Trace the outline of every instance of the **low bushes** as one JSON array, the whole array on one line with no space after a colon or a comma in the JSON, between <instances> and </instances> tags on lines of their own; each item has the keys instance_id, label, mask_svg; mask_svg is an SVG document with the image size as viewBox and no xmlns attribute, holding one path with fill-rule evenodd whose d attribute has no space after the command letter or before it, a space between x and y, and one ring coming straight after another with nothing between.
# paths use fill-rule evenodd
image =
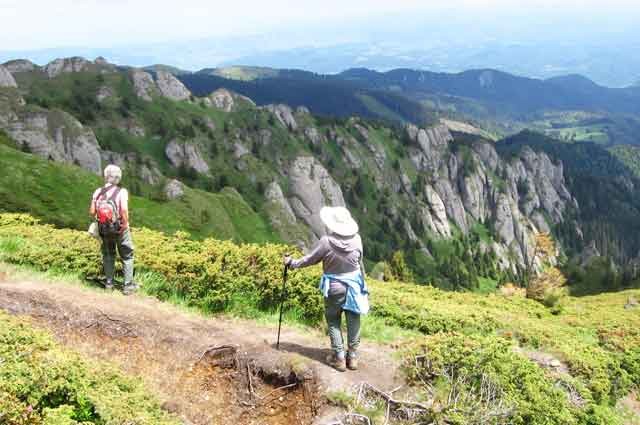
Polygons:
<instances>
[{"instance_id":1,"label":"low bushes","mask_svg":"<svg viewBox=\"0 0 640 425\"><path fill-rule=\"evenodd\" d=\"M426 346L436 345L445 350L456 350L467 341L473 351L480 350L491 358L500 358L511 365L494 369L495 374L526 374L522 379L496 378L496 385L502 385L506 394L522 394L523 399L513 399L522 418L543 414L528 403L538 394L544 405L556 403L556 392L548 390L556 381L535 364L507 353L513 344L552 354L566 364L574 386L589 406L577 413L565 404L558 405L566 410L558 418L571 414L573 423L580 423L585 411L606 412L619 398L640 385L640 317L637 310L623 308L628 296L640 296L637 292L578 298L566 297L561 311L553 312L540 303L517 295L507 297L495 293L487 295L443 291L431 287L405 283L368 280L371 293L372 314L387 324L418 331L427 335ZM274 312L279 304L282 274L282 256L292 248L280 245L237 244L215 240L194 241L179 233L171 236L146 229L134 229L133 236L136 249L136 267L155 276L153 287L145 288L161 299L180 299L206 312L221 312L232 308L239 299L247 300L262 310ZM0 214L0 260L32 266L44 270L53 269L93 276L102 273L98 243L83 232L55 229L24 215ZM320 323L324 305L316 287L322 270L316 267L289 272L287 308L300 313L296 315L308 323ZM471 355L464 360L469 367L482 360ZM560 423L557 418L545 422L539 417L529 423Z\"/></svg>"},{"instance_id":2,"label":"low bushes","mask_svg":"<svg viewBox=\"0 0 640 425\"><path fill-rule=\"evenodd\" d=\"M76 425L114 425L127 424L150 425L176 425L180 422L170 417L160 409L159 405L136 380L125 377L112 367L95 361L86 361L78 355L57 346L48 335L41 331L36 331L23 321L0 312L0 425Z\"/></svg>"}]
</instances>

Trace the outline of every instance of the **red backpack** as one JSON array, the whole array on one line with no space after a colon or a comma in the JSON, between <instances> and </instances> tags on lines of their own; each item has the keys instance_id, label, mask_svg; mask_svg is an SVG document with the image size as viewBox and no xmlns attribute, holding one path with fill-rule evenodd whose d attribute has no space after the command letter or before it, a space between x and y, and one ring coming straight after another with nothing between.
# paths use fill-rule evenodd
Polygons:
<instances>
[{"instance_id":1,"label":"red backpack","mask_svg":"<svg viewBox=\"0 0 640 425\"><path fill-rule=\"evenodd\" d=\"M110 198L105 198L106 193L113 187L111 186L101 191L96 200L96 214L98 225L100 235L104 237L113 237L119 235L121 230L121 226L120 211L116 201L121 188L117 186Z\"/></svg>"}]
</instances>

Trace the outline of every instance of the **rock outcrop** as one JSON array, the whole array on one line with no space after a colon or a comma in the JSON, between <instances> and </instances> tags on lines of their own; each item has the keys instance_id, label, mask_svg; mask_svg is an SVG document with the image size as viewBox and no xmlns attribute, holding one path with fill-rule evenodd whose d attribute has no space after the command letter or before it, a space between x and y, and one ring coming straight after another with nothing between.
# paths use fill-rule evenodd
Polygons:
<instances>
[{"instance_id":1,"label":"rock outcrop","mask_svg":"<svg viewBox=\"0 0 640 425\"><path fill-rule=\"evenodd\" d=\"M92 64L93 63L81 57L72 57L68 58L58 58L48 63L44 68L45 73L47 74L49 78L54 78L63 73L81 72L89 69Z\"/></svg>"},{"instance_id":2,"label":"rock outcrop","mask_svg":"<svg viewBox=\"0 0 640 425\"><path fill-rule=\"evenodd\" d=\"M16 114L14 119L6 124L4 130L18 143L25 149L44 158L60 162L72 163L97 174L101 174L101 157L98 143L92 130L85 127L71 115L61 111L43 111L34 112L20 112Z\"/></svg>"},{"instance_id":3,"label":"rock outcrop","mask_svg":"<svg viewBox=\"0 0 640 425\"><path fill-rule=\"evenodd\" d=\"M137 69L133 69L130 73L136 96L146 101L151 101L156 89L155 83L152 76L147 72Z\"/></svg>"},{"instance_id":4,"label":"rock outcrop","mask_svg":"<svg viewBox=\"0 0 640 425\"><path fill-rule=\"evenodd\" d=\"M0 65L0 87L6 87L17 88L18 86L12 74L4 66Z\"/></svg>"},{"instance_id":5,"label":"rock outcrop","mask_svg":"<svg viewBox=\"0 0 640 425\"><path fill-rule=\"evenodd\" d=\"M40 68L32 62L28 60L24 59L16 59L18 60L13 60L6 62L2 64L9 72L14 73L28 72L33 71Z\"/></svg>"},{"instance_id":6,"label":"rock outcrop","mask_svg":"<svg viewBox=\"0 0 640 425\"><path fill-rule=\"evenodd\" d=\"M451 223L463 233L468 233L474 222L483 223L492 222L500 248L493 248L503 265L513 268L528 265L534 253L535 233L548 231L552 225L561 222L568 207L578 207L565 184L562 164L554 164L547 155L525 148L509 162L500 158L492 144L480 141L451 148L449 144L454 140L445 125L439 125L429 129L422 129L409 125L406 129L409 142L409 155L415 166L428 178L429 182L424 189L426 204L421 210L422 225L438 237L447 238L452 235Z\"/></svg>"},{"instance_id":7,"label":"rock outcrop","mask_svg":"<svg viewBox=\"0 0 640 425\"><path fill-rule=\"evenodd\" d=\"M183 143L173 139L165 148L165 153L167 158L174 167L186 167L192 169L201 174L207 174L210 170L209 166L203 158L197 146L191 143Z\"/></svg>"},{"instance_id":8,"label":"rock outcrop","mask_svg":"<svg viewBox=\"0 0 640 425\"><path fill-rule=\"evenodd\" d=\"M298 124L293 114L292 109L287 105L279 104L277 105L268 105L264 107L267 110L272 113L283 126L288 129L295 132L298 128Z\"/></svg>"},{"instance_id":9,"label":"rock outcrop","mask_svg":"<svg viewBox=\"0 0 640 425\"><path fill-rule=\"evenodd\" d=\"M157 71L156 76L156 83L161 95L167 98L178 101L187 100L191 97L191 92L175 77L171 73L164 71Z\"/></svg>"},{"instance_id":10,"label":"rock outcrop","mask_svg":"<svg viewBox=\"0 0 640 425\"><path fill-rule=\"evenodd\" d=\"M291 187L291 197L289 201L296 216L310 226L315 236L319 238L326 232L319 216L320 209L324 206L346 206L341 188L322 165L314 157L298 157L289 168L289 176Z\"/></svg>"},{"instance_id":11,"label":"rock outcrop","mask_svg":"<svg viewBox=\"0 0 640 425\"><path fill-rule=\"evenodd\" d=\"M216 90L203 99L204 104L209 107L217 108L225 112L230 112L236 110L240 104L244 104L252 106L256 104L249 98L236 93L234 93L224 88L221 88Z\"/></svg>"},{"instance_id":12,"label":"rock outcrop","mask_svg":"<svg viewBox=\"0 0 640 425\"><path fill-rule=\"evenodd\" d=\"M160 183L163 177L162 173L154 162L148 158L141 158L135 153L123 153L107 151L106 150L101 152L101 157L103 166L110 164L118 165L126 174L138 177L140 179L148 184L153 185Z\"/></svg>"},{"instance_id":13,"label":"rock outcrop","mask_svg":"<svg viewBox=\"0 0 640 425\"><path fill-rule=\"evenodd\" d=\"M181 198L184 194L184 185L179 181L175 179L170 179L166 184L164 188L164 194L167 200L175 200Z\"/></svg>"},{"instance_id":14,"label":"rock outcrop","mask_svg":"<svg viewBox=\"0 0 640 425\"><path fill-rule=\"evenodd\" d=\"M268 209L271 211L270 216L271 221L275 228L281 228L295 224L297 220L292 208L288 201L285 197L279 184L274 181L267 188L265 195L266 201L272 204L272 208Z\"/></svg>"},{"instance_id":15,"label":"rock outcrop","mask_svg":"<svg viewBox=\"0 0 640 425\"><path fill-rule=\"evenodd\" d=\"M106 86L101 86L98 90L96 97L97 101L102 103L103 102L108 99L114 97L115 93L111 87L104 85Z\"/></svg>"}]
</instances>

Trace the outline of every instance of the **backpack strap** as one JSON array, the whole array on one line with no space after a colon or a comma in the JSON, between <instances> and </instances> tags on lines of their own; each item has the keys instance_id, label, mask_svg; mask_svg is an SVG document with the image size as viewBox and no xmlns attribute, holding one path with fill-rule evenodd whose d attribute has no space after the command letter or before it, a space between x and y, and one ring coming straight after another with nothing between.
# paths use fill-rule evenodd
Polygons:
<instances>
[{"instance_id":1,"label":"backpack strap","mask_svg":"<svg viewBox=\"0 0 640 425\"><path fill-rule=\"evenodd\" d=\"M117 186L110 198L107 200L115 202L113 203L116 203L117 196L118 196L121 190L122 189L118 186Z\"/></svg>"},{"instance_id":2,"label":"backpack strap","mask_svg":"<svg viewBox=\"0 0 640 425\"><path fill-rule=\"evenodd\" d=\"M97 201L104 197L108 191L113 187L111 186L107 187L104 187L98 195L96 199L96 201Z\"/></svg>"}]
</instances>

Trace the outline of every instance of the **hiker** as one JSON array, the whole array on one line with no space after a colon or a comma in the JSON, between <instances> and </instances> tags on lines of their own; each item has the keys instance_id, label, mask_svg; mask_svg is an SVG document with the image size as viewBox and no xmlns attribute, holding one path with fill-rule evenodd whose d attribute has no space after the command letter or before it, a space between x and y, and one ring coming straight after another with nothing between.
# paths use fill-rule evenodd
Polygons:
<instances>
[{"instance_id":1,"label":"hiker","mask_svg":"<svg viewBox=\"0 0 640 425\"><path fill-rule=\"evenodd\" d=\"M104 272L106 276L105 288L109 290L113 289L115 268L116 249L123 263L124 281L123 293L128 295L136 291L138 287L133 283L134 260L134 248L129 226L128 191L119 186L122 175L121 169L115 165L108 165L104 170L105 185L94 192L90 208L90 215L97 221L100 237L102 241L102 251Z\"/></svg>"},{"instance_id":2,"label":"hiker","mask_svg":"<svg viewBox=\"0 0 640 425\"><path fill-rule=\"evenodd\" d=\"M327 359L327 363L339 371L345 371L347 367L352 370L358 370L357 352L360 342L360 315L369 311L368 292L364 278L363 247L357 224L345 207L323 207L320 212L320 217L327 230L327 235L322 237L310 253L299 259L294 259L288 256L284 258L285 266L295 269L313 265L323 261L323 274L319 288L324 296L325 316L329 330L332 353ZM347 325L348 352L345 356L341 325L343 311L345 313Z\"/></svg>"}]
</instances>

